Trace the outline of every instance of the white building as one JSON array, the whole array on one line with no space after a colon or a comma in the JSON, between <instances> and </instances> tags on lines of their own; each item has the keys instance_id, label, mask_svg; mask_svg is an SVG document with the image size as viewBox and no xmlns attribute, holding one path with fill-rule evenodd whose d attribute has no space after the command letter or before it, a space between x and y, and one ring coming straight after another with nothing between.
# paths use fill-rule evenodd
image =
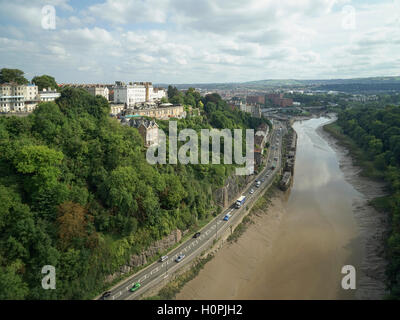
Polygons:
<instances>
[{"instance_id":1,"label":"white building","mask_svg":"<svg viewBox=\"0 0 400 320\"><path fill-rule=\"evenodd\" d=\"M125 84L121 82L116 82L114 89L114 104L125 104L128 106L133 106L137 103L146 102L146 86L141 84L134 83Z\"/></svg>"},{"instance_id":2,"label":"white building","mask_svg":"<svg viewBox=\"0 0 400 320\"><path fill-rule=\"evenodd\" d=\"M99 85L96 85L92 86L84 87L91 95L95 96L99 95L104 97L108 102L109 98L109 89L105 86Z\"/></svg>"},{"instance_id":3,"label":"white building","mask_svg":"<svg viewBox=\"0 0 400 320\"><path fill-rule=\"evenodd\" d=\"M21 85L14 83L6 83L0 85L0 112L29 112L33 111L36 107L38 102L38 86L31 84L25 85Z\"/></svg>"},{"instance_id":4,"label":"white building","mask_svg":"<svg viewBox=\"0 0 400 320\"><path fill-rule=\"evenodd\" d=\"M116 104L125 104L129 107L135 106L135 104L146 102L153 102L161 100L162 97L166 97L167 94L165 89L159 88L153 88L152 82L136 82L127 84L117 81L114 87L114 98L113 102Z\"/></svg>"},{"instance_id":5,"label":"white building","mask_svg":"<svg viewBox=\"0 0 400 320\"><path fill-rule=\"evenodd\" d=\"M167 91L163 88L153 88L151 85L150 96L150 102L154 102L159 101L164 97L167 97Z\"/></svg>"},{"instance_id":6,"label":"white building","mask_svg":"<svg viewBox=\"0 0 400 320\"><path fill-rule=\"evenodd\" d=\"M121 113L125 108L125 105L123 104L110 104L110 113L113 115L117 115Z\"/></svg>"},{"instance_id":7,"label":"white building","mask_svg":"<svg viewBox=\"0 0 400 320\"><path fill-rule=\"evenodd\" d=\"M43 102L53 101L61 96L62 95L58 92L54 90L52 92L51 88L45 89L44 87L43 91L40 91L39 94L39 99L42 103Z\"/></svg>"}]
</instances>

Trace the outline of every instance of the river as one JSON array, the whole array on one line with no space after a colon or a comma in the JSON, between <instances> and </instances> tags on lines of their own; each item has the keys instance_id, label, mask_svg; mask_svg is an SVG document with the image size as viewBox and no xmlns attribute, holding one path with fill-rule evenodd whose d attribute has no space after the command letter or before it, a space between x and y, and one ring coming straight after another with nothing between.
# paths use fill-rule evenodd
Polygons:
<instances>
[{"instance_id":1,"label":"river","mask_svg":"<svg viewBox=\"0 0 400 320\"><path fill-rule=\"evenodd\" d=\"M345 152L321 130L321 126L331 121L328 117L295 122L293 126L298 135L298 142L293 186L290 191L275 198L272 206L261 215L255 218L255 222L236 243L223 247L194 280L190 281L178 295L176 299L380 299L384 293L384 274L385 260L380 257L385 221L374 209L367 205L368 200L383 194L383 186L357 177L358 168L354 167ZM357 275L356 290L345 290L340 286L344 276L341 272L344 265L354 265Z\"/></svg>"}]
</instances>

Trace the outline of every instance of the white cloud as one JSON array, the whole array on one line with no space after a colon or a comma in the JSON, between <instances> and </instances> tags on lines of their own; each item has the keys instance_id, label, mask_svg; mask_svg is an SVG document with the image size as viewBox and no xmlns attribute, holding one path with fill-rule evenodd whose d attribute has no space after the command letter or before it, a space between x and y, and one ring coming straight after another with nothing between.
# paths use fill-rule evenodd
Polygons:
<instances>
[{"instance_id":1,"label":"white cloud","mask_svg":"<svg viewBox=\"0 0 400 320\"><path fill-rule=\"evenodd\" d=\"M226 0L148 0L102 0L81 10L75 9L67 0L57 0L57 30L47 31L40 28L40 8L46 1L21 1L12 2L0 0L1 9L0 17L4 22L0 28L0 60L6 65L17 67L31 73L50 73L61 81L111 82L118 79L131 81L137 78L159 82L206 82L241 81L272 78L323 78L368 76L399 73L400 19L392 1L381 1L371 4L358 4L345 0L306 0L292 1L252 0L248 1ZM356 27L353 31L342 28L343 15L341 9L344 4L353 4L356 9Z\"/></svg>"},{"instance_id":2,"label":"white cloud","mask_svg":"<svg viewBox=\"0 0 400 320\"><path fill-rule=\"evenodd\" d=\"M168 1L158 0L151 0L147 1L137 0L107 0L106 2L93 5L88 8L88 12L98 18L106 20L116 24L123 24L141 22L152 22L161 23L165 22L167 17L166 13L168 6Z\"/></svg>"}]
</instances>

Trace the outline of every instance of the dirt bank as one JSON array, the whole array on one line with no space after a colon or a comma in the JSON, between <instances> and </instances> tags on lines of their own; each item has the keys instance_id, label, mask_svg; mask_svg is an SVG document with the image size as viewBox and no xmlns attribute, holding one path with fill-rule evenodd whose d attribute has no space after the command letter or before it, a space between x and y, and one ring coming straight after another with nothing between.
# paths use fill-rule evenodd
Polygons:
<instances>
[{"instance_id":1,"label":"dirt bank","mask_svg":"<svg viewBox=\"0 0 400 320\"><path fill-rule=\"evenodd\" d=\"M385 274L387 263L384 256L384 242L386 237L389 224L387 214L380 213L367 203L377 197L385 196L385 184L360 176L361 168L354 165L348 150L341 146L338 141L320 127L317 131L320 136L325 140L336 153L338 157L341 171L342 171L347 182L351 184L363 196L353 202L353 212L358 225L363 249L361 270L358 270L357 288L356 299L382 299L387 292L385 284L386 279ZM337 121L335 116L331 122Z\"/></svg>"}]
</instances>

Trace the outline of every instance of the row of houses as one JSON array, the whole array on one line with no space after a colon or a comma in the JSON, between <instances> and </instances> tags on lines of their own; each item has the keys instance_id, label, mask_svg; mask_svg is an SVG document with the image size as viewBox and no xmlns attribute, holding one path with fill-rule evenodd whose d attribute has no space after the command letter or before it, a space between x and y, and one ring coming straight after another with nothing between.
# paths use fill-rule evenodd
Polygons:
<instances>
[{"instance_id":1,"label":"row of houses","mask_svg":"<svg viewBox=\"0 0 400 320\"><path fill-rule=\"evenodd\" d=\"M145 103L160 102L162 98L167 97L167 91L163 88L153 87L152 82L133 82L125 83L121 81L116 81L114 85L106 84L63 84L60 86L65 86L85 89L91 94L95 96L98 95L102 96L113 104L120 105L124 105L127 107L132 107L141 103Z\"/></svg>"},{"instance_id":2,"label":"row of houses","mask_svg":"<svg viewBox=\"0 0 400 320\"><path fill-rule=\"evenodd\" d=\"M156 104L158 103L143 103L139 104L136 104L135 107L128 107L125 111L125 115L132 115L148 117L163 120L167 120L170 118L176 118L181 119L186 117L186 112L183 105L177 104L179 105L174 105L170 103Z\"/></svg>"},{"instance_id":3,"label":"row of houses","mask_svg":"<svg viewBox=\"0 0 400 320\"><path fill-rule=\"evenodd\" d=\"M38 90L38 85L30 84L5 83L0 85L0 112L31 112L37 107L38 103L43 102L53 101L61 95L58 92L49 88L41 91Z\"/></svg>"}]
</instances>

